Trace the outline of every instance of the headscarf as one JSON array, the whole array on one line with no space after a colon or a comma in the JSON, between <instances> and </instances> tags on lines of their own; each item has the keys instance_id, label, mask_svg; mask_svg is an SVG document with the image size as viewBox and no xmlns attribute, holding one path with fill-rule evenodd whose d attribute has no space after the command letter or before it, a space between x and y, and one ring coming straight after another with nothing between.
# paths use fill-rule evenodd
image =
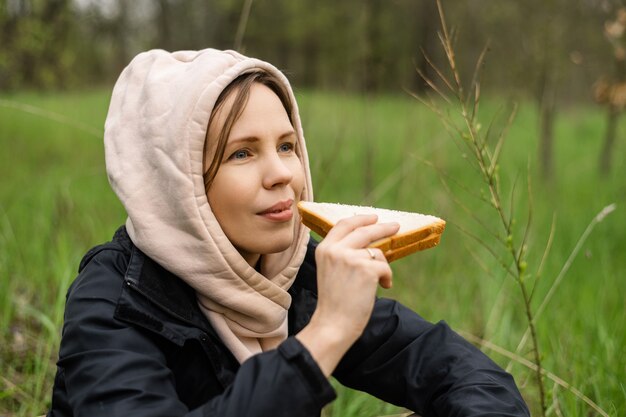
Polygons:
<instances>
[{"instance_id":1,"label":"headscarf","mask_svg":"<svg viewBox=\"0 0 626 417\"><path fill-rule=\"evenodd\" d=\"M271 64L230 51L207 50L170 52L154 49L137 55L122 72L114 87L105 126L104 140L107 172L111 186L123 204L128 214L126 225L131 240L141 251L195 289L200 307L225 344L240 362L259 352L274 348L287 337L287 312L292 299L287 291L293 282L305 255L309 232L296 217L294 224L294 239L292 245L282 252L262 256L260 272L251 267L226 237L209 204L203 181L203 155L208 123L217 98L225 87L241 74L261 70L274 75L285 86L293 105L291 117L297 136L297 149L305 175L305 188L302 194L302 200L312 200L312 188L306 148L300 120L293 92L286 77Z\"/></svg>"}]
</instances>

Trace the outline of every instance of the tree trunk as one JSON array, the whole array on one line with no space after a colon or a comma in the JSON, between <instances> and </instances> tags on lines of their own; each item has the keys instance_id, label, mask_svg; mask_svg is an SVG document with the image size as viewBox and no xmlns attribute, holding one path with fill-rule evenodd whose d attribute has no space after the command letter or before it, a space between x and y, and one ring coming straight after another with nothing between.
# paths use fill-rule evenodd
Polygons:
<instances>
[{"instance_id":1,"label":"tree trunk","mask_svg":"<svg viewBox=\"0 0 626 417\"><path fill-rule=\"evenodd\" d=\"M555 106L554 99L545 97L540 104L540 157L541 171L542 175L545 180L551 180L554 176L554 158L553 154L554 142L554 136L553 131L555 112Z\"/></svg>"},{"instance_id":2,"label":"tree trunk","mask_svg":"<svg viewBox=\"0 0 626 417\"><path fill-rule=\"evenodd\" d=\"M412 12L415 16L417 22L415 26L414 36L417 46L415 49L415 61L416 69L433 81L438 80L434 76L434 71L423 55L426 54L428 58L436 62L436 53L439 47L439 40L437 36L437 31L440 30L438 14L435 1L420 1L412 3ZM422 94L431 89L422 77L417 75L412 78L414 80L413 89L416 93Z\"/></svg>"},{"instance_id":3,"label":"tree trunk","mask_svg":"<svg viewBox=\"0 0 626 417\"><path fill-rule=\"evenodd\" d=\"M113 32L112 34L115 47L114 56L118 74L127 65L130 57L130 54L128 46L129 39L128 28L128 14L129 8L128 3L124 1L120 1L118 4L119 10L118 15L113 23Z\"/></svg>"},{"instance_id":4,"label":"tree trunk","mask_svg":"<svg viewBox=\"0 0 626 417\"><path fill-rule=\"evenodd\" d=\"M157 43L158 47L167 50L172 50L172 39L171 22L170 22L172 11L168 1L166 0L159 0L159 9L157 17L158 27L157 36Z\"/></svg>"},{"instance_id":5,"label":"tree trunk","mask_svg":"<svg viewBox=\"0 0 626 417\"><path fill-rule=\"evenodd\" d=\"M606 130L604 143L599 161L599 171L602 176L607 176L611 170L611 157L616 137L619 115L620 111L616 106L610 105L608 109L607 127Z\"/></svg>"},{"instance_id":6,"label":"tree trunk","mask_svg":"<svg viewBox=\"0 0 626 417\"><path fill-rule=\"evenodd\" d=\"M547 181L553 180L554 175L554 155L553 151L554 145L554 139L553 128L556 110L555 85L552 75L552 63L547 59L543 64L539 87L537 93L539 109L539 148L540 170L542 178Z\"/></svg>"}]
</instances>

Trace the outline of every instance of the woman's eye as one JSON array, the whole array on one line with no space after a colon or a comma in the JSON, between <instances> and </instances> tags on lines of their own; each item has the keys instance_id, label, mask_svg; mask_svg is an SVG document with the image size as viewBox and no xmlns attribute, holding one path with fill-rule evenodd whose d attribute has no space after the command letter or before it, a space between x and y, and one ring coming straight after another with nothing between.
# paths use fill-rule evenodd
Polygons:
<instances>
[{"instance_id":1,"label":"woman's eye","mask_svg":"<svg viewBox=\"0 0 626 417\"><path fill-rule=\"evenodd\" d=\"M293 150L294 148L294 144L286 142L287 143L282 143L279 147L279 151L282 152L289 152Z\"/></svg>"},{"instance_id":2,"label":"woman's eye","mask_svg":"<svg viewBox=\"0 0 626 417\"><path fill-rule=\"evenodd\" d=\"M229 159L238 160L247 158L249 156L249 152L247 150L243 149L235 152L229 157Z\"/></svg>"}]
</instances>

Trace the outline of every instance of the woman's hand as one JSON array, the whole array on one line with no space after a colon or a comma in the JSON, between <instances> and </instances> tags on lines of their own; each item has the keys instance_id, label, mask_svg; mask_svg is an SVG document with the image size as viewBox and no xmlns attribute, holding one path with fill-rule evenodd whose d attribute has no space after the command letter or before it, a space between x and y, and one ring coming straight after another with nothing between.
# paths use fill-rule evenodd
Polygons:
<instances>
[{"instance_id":1,"label":"woman's hand","mask_svg":"<svg viewBox=\"0 0 626 417\"><path fill-rule=\"evenodd\" d=\"M318 293L318 304L310 322L296 337L307 347L326 375L330 375L343 355L362 333L371 315L378 285L389 289L392 284L392 271L382 252L378 249L366 249L371 243L394 234L398 231L399 227L397 223L376 224L377 219L375 215L361 215L339 221L331 230L317 248L316 253Z\"/></svg>"}]
</instances>

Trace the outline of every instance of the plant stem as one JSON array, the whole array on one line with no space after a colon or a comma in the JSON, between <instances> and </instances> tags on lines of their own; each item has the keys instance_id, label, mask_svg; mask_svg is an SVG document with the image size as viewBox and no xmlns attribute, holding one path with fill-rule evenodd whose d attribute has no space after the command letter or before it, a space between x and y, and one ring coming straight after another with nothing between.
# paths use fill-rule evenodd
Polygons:
<instances>
[{"instance_id":1,"label":"plant stem","mask_svg":"<svg viewBox=\"0 0 626 417\"><path fill-rule=\"evenodd\" d=\"M530 303L530 298L527 292L526 286L522 280L518 280L519 285L522 292L528 324L531 334L531 338L533 346L534 362L536 364L535 377L536 378L539 392L542 415L545 417L547 408L546 405L545 391L543 382L542 373L543 369L541 363L541 356L539 351L538 342L532 311Z\"/></svg>"},{"instance_id":2,"label":"plant stem","mask_svg":"<svg viewBox=\"0 0 626 417\"><path fill-rule=\"evenodd\" d=\"M246 29L249 16L253 0L245 0L237 29L236 35L234 43L234 50L241 52L243 44L243 40Z\"/></svg>"},{"instance_id":3,"label":"plant stem","mask_svg":"<svg viewBox=\"0 0 626 417\"><path fill-rule=\"evenodd\" d=\"M460 110L465 128L460 132L476 161L483 180L487 185L491 199L490 203L497 213L505 233L506 246L515 265L515 272L514 277L521 290L527 322L532 342L536 381L539 393L542 417L546 417L546 398L542 374L541 356L531 302L531 297L528 292L524 278L526 269L525 254L525 243L529 228L533 207L529 203L529 215L524 237L517 248L513 238L513 213L509 218L503 208L499 188L499 178L497 174L497 160L500 154L503 132L494 152L490 150L487 138L481 135L476 116L480 92L478 81L478 75L480 64L484 58L484 50L481 55L471 84L468 89L469 93L474 92L473 107L470 111L468 102L465 97L463 86L456 62L454 50L445 19L443 8L440 0L436 0L442 27L440 38L456 88L455 94L458 100ZM436 72L449 88L453 84L445 79L441 72ZM438 93L443 96L430 80L426 80L431 87ZM508 127L513 120L509 118ZM449 120L448 124L455 124ZM530 193L530 179L529 181L529 195ZM437 114L444 115L443 111Z\"/></svg>"},{"instance_id":4,"label":"plant stem","mask_svg":"<svg viewBox=\"0 0 626 417\"><path fill-rule=\"evenodd\" d=\"M505 349L489 341L485 340L465 331L459 330L459 333L465 338L477 344L500 354L534 371L537 371L537 366L529 360L518 355L518 354ZM586 403L603 417L610 417L608 413L601 408L593 401L570 383L549 371L542 369L542 374L552 381L557 385L561 386Z\"/></svg>"}]
</instances>

